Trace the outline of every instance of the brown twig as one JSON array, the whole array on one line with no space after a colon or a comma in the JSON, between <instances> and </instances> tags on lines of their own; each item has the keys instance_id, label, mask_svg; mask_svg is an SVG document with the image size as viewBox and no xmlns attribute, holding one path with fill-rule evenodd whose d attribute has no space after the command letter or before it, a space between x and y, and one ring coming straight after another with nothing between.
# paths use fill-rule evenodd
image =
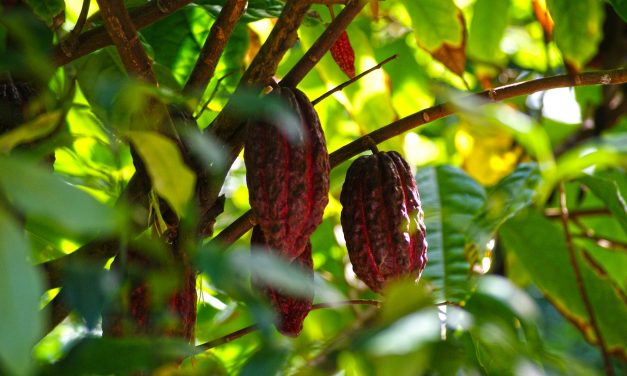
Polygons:
<instances>
[{"instance_id":1,"label":"brown twig","mask_svg":"<svg viewBox=\"0 0 627 376\"><path fill-rule=\"evenodd\" d=\"M253 324L216 339L197 346L197 348L204 350L208 350L230 342L234 340L242 337L257 330L259 326ZM349 305L369 305L377 307L380 307L380 302L376 300L358 299L350 300L334 302L313 304L311 310L342 307Z\"/></svg>"},{"instance_id":2,"label":"brown twig","mask_svg":"<svg viewBox=\"0 0 627 376\"><path fill-rule=\"evenodd\" d=\"M314 106L334 93L341 90L346 87L350 85L363 77L368 74L380 68L387 63L397 58L399 56L395 54L387 58L380 63L369 69L348 80L332 89L328 91L319 97L312 101L312 103Z\"/></svg>"},{"instance_id":3,"label":"brown twig","mask_svg":"<svg viewBox=\"0 0 627 376\"><path fill-rule=\"evenodd\" d=\"M472 101L480 103L495 102L523 95L528 95L539 91L563 87L605 84L622 84L627 82L627 69L618 69L618 70L583 73L575 76L565 75L546 78L512 84L470 95L461 101ZM331 166L332 168L360 153L369 149L371 144L368 139L378 144L412 129L452 114L456 111L456 107L448 103L444 103L415 113L374 131L344 146L330 154ZM224 239L238 239L228 233L232 231L243 234L253 226L247 226L246 222L237 220L238 225L225 228L218 236ZM224 247L231 244L223 242L219 245ZM249 216L253 214L250 211L243 215Z\"/></svg>"},{"instance_id":4,"label":"brown twig","mask_svg":"<svg viewBox=\"0 0 627 376\"><path fill-rule=\"evenodd\" d=\"M104 25L116 48L129 75L152 85L157 85L157 80L152 68L152 62L145 51L127 10L122 0L97 0ZM143 111L146 117L146 123L161 133L178 140L178 136L166 105L151 96L147 102Z\"/></svg>"},{"instance_id":5,"label":"brown twig","mask_svg":"<svg viewBox=\"0 0 627 376\"><path fill-rule=\"evenodd\" d=\"M68 36L59 43L61 49L66 56L71 56L76 48L78 43L78 39L84 26L86 22L90 7L91 0L83 0L81 10L77 21L73 29Z\"/></svg>"},{"instance_id":6,"label":"brown twig","mask_svg":"<svg viewBox=\"0 0 627 376\"><path fill-rule=\"evenodd\" d=\"M610 239L592 234L588 233L584 233L582 234L573 234L572 237L575 238L586 239L594 241L598 245L603 248L618 251L627 252L627 243L617 240Z\"/></svg>"},{"instance_id":7,"label":"brown twig","mask_svg":"<svg viewBox=\"0 0 627 376\"><path fill-rule=\"evenodd\" d=\"M280 86L291 87L295 87L318 62L331 47L355 17L365 6L369 2L366 0L353 0L347 4L339 14L318 38L305 54L287 74L280 82Z\"/></svg>"},{"instance_id":8,"label":"brown twig","mask_svg":"<svg viewBox=\"0 0 627 376\"><path fill-rule=\"evenodd\" d=\"M590 209L585 209L573 210L569 211L569 215L571 218L574 217L589 216L608 215L612 213L606 208L592 208ZM560 208L548 208L544 210L544 215L549 218L561 218L561 212Z\"/></svg>"},{"instance_id":9,"label":"brown twig","mask_svg":"<svg viewBox=\"0 0 627 376\"><path fill-rule=\"evenodd\" d=\"M187 95L199 94L201 96L209 82L213 77L216 67L224 49L237 22L243 13L247 3L247 0L229 0L223 7L219 15L212 26L208 36L204 44L194 68L182 92Z\"/></svg>"},{"instance_id":10,"label":"brown twig","mask_svg":"<svg viewBox=\"0 0 627 376\"><path fill-rule=\"evenodd\" d=\"M578 290L586 310L590 319L590 323L595 333L602 355L605 367L605 371L608 376L614 375L614 370L611 361L603 336L596 319L596 315L586 290L583 278L577 259L575 248L569 228L569 215L566 200L566 195L563 181L560 185L560 198L561 220L567 248L571 265L573 269L575 276Z\"/></svg>"},{"instance_id":11,"label":"brown twig","mask_svg":"<svg viewBox=\"0 0 627 376\"><path fill-rule=\"evenodd\" d=\"M50 57L53 65L58 67L69 63L78 58L104 47L112 44L112 40L104 27L98 27L83 33L78 37L77 46L69 55L66 55L59 44L53 49ZM190 3L192 0L162 0L150 2L143 6L134 9L130 14L132 22L136 29L141 29L155 22L164 18L168 15L173 13L180 8Z\"/></svg>"}]
</instances>

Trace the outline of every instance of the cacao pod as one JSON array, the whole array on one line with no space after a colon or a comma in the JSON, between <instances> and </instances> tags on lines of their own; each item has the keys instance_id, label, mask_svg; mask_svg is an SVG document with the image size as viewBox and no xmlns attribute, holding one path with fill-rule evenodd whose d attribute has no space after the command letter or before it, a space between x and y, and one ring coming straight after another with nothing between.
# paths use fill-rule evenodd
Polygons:
<instances>
[{"instance_id":1,"label":"cacao pod","mask_svg":"<svg viewBox=\"0 0 627 376\"><path fill-rule=\"evenodd\" d=\"M277 88L270 94L283 100L299 119L298 139L289 138L280 130L279 115L276 120L268 119L250 121L248 125L248 135L245 146L244 156L250 205L270 247L281 252L284 257L290 261L298 257L305 247L310 236L321 222L324 210L328 202L329 178L329 159L323 132L316 112L304 93L294 88Z\"/></svg>"},{"instance_id":2,"label":"cacao pod","mask_svg":"<svg viewBox=\"0 0 627 376\"><path fill-rule=\"evenodd\" d=\"M294 337L299 335L303 326L303 322L311 309L314 295L313 289L305 296L293 296L281 290L265 285L261 282L253 278L252 283L254 287L260 289L270 302L276 313L278 319L276 327L278 331L284 335ZM297 258L292 261L292 265L296 266L302 270L309 278L313 283L313 264L311 243L309 241L303 251ZM269 248L263 233L259 226L254 226L251 240L252 250L271 252L271 248Z\"/></svg>"},{"instance_id":3,"label":"cacao pod","mask_svg":"<svg viewBox=\"0 0 627 376\"><path fill-rule=\"evenodd\" d=\"M379 292L389 280L405 277L413 277L418 279L427 261L427 247L424 217L415 180L408 165L397 152L391 151L360 157L353 162L347 172L340 199L342 205L341 220L349 256L355 274L374 291Z\"/></svg>"}]
</instances>

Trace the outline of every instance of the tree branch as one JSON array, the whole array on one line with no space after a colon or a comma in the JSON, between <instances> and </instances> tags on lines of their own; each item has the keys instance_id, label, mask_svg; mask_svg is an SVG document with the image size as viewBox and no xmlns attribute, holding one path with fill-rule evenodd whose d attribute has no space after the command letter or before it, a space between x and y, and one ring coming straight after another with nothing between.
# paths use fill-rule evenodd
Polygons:
<instances>
[{"instance_id":1,"label":"tree branch","mask_svg":"<svg viewBox=\"0 0 627 376\"><path fill-rule=\"evenodd\" d=\"M147 55L140 40L129 14L122 0L97 0L104 25L116 48L129 75L155 86L159 86L152 68L152 62ZM178 141L178 137L166 106L155 98L150 96L144 110L146 122L161 133Z\"/></svg>"},{"instance_id":2,"label":"tree branch","mask_svg":"<svg viewBox=\"0 0 627 376\"><path fill-rule=\"evenodd\" d=\"M595 333L600 349L601 349L605 367L605 371L608 376L614 375L614 371L608 351L601 331L597 322L595 313L584 284L583 277L576 257L575 250L571 234L568 226L569 216L566 200L566 195L563 182L560 185L560 198L561 220L567 248L571 265L575 275L577 286L585 308L589 316L591 325Z\"/></svg>"},{"instance_id":3,"label":"tree branch","mask_svg":"<svg viewBox=\"0 0 627 376\"><path fill-rule=\"evenodd\" d=\"M189 95L200 93L201 96L214 74L216 67L228 40L237 22L243 13L247 3L247 0L229 0L222 9L218 17L215 21L201 51L195 66L183 90L183 93Z\"/></svg>"},{"instance_id":4,"label":"tree branch","mask_svg":"<svg viewBox=\"0 0 627 376\"><path fill-rule=\"evenodd\" d=\"M197 346L197 348L204 350L208 350L230 342L234 340L242 337L257 330L259 326L253 324L219 338ZM313 304L311 310L342 307L349 305L369 305L377 307L380 307L380 302L376 300L357 299L351 300L334 302Z\"/></svg>"},{"instance_id":5,"label":"tree branch","mask_svg":"<svg viewBox=\"0 0 627 376\"><path fill-rule=\"evenodd\" d=\"M540 91L564 87L595 85L617 85L627 82L627 68L608 71L589 72L576 75L563 75L512 84L470 95L462 100L483 103L496 102L515 97L534 93ZM456 111L456 107L449 103L444 103L415 113L376 130L344 146L330 154L331 168L335 167L354 156L371 148L373 142L378 144L412 129L450 115ZM241 217L226 228L210 242L215 245L227 247L250 229L255 221L252 211L248 211ZM246 220L241 219L246 216Z\"/></svg>"},{"instance_id":6,"label":"tree branch","mask_svg":"<svg viewBox=\"0 0 627 376\"><path fill-rule=\"evenodd\" d=\"M98 27L80 34L78 39L76 48L67 55L63 50L61 44L57 44L51 53L50 57L53 65L58 67L69 63L81 57L113 43L104 27ZM187 4L191 3L191 0L160 0L158 1L152 1L130 12L132 23L136 29L141 29L149 25L166 17Z\"/></svg>"},{"instance_id":7,"label":"tree branch","mask_svg":"<svg viewBox=\"0 0 627 376\"><path fill-rule=\"evenodd\" d=\"M344 8L319 37L305 54L287 74L282 80L280 85L287 87L295 87L318 62L331 47L355 17L364 7L369 2L366 0L353 0L344 7Z\"/></svg>"}]
</instances>

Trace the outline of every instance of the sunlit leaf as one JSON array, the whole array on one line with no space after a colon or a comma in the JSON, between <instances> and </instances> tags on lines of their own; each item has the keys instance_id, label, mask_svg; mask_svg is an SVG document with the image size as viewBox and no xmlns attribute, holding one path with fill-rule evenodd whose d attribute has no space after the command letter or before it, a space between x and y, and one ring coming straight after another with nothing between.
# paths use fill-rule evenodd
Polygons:
<instances>
[{"instance_id":1,"label":"sunlit leaf","mask_svg":"<svg viewBox=\"0 0 627 376\"><path fill-rule=\"evenodd\" d=\"M196 178L195 174L191 170L184 162L178 149L174 142L169 139L154 132L141 132L135 131L127 133L129 137L145 164L149 175L152 181L155 191L167 201L172 207L179 217L184 215L186 208L193 196Z\"/></svg>"},{"instance_id":2,"label":"sunlit leaf","mask_svg":"<svg viewBox=\"0 0 627 376\"><path fill-rule=\"evenodd\" d=\"M596 0L581 0L577 1L563 0L547 0L548 8L554 21L554 35L555 41L566 59L569 63L573 64L576 69L581 69L595 54L603 35L602 28L604 15L602 5L602 3Z\"/></svg>"},{"instance_id":3,"label":"sunlit leaf","mask_svg":"<svg viewBox=\"0 0 627 376\"><path fill-rule=\"evenodd\" d=\"M407 2L405 5L411 17L415 35L419 45L427 50L433 57L441 62L458 76L464 72L466 58L465 54L466 32L465 21L462 13L451 0L418 0Z\"/></svg>"},{"instance_id":4,"label":"sunlit leaf","mask_svg":"<svg viewBox=\"0 0 627 376\"><path fill-rule=\"evenodd\" d=\"M523 209L531 204L536 193L535 189L540 178L538 169L536 164L521 164L514 172L503 179L487 192L487 200L481 209L471 222L468 231L468 241L466 251L467 255L477 253L476 258L481 259L488 243L493 237L500 225Z\"/></svg>"},{"instance_id":5,"label":"sunlit leaf","mask_svg":"<svg viewBox=\"0 0 627 376\"><path fill-rule=\"evenodd\" d=\"M98 234L102 235L111 234L119 228L117 221L120 219L113 208L101 204L88 194L66 183L58 177L36 165L17 159L0 159L0 188L18 210L32 219L46 224L51 227L64 229L71 234L81 233L86 234Z\"/></svg>"},{"instance_id":6,"label":"sunlit leaf","mask_svg":"<svg viewBox=\"0 0 627 376\"><path fill-rule=\"evenodd\" d=\"M418 171L416 178L424 210L428 247L428 261L422 277L432 281L439 295L439 299L450 301L459 301L464 299L470 291L469 276L470 266L464 255L466 232L473 218L484 204L485 198L485 193L482 187L460 170L449 166L429 167Z\"/></svg>"},{"instance_id":7,"label":"sunlit leaf","mask_svg":"<svg viewBox=\"0 0 627 376\"><path fill-rule=\"evenodd\" d=\"M32 346L40 339L44 328L44 319L39 309L40 298L44 291L41 277L35 269L27 260L30 250L21 230L16 222L5 208L0 203L0 334L0 371L5 367L8 374L23 375L29 375L33 368L31 357Z\"/></svg>"},{"instance_id":8,"label":"sunlit leaf","mask_svg":"<svg viewBox=\"0 0 627 376\"><path fill-rule=\"evenodd\" d=\"M1 135L0 138L0 153L7 153L12 150L15 146L26 142L30 142L38 139L50 133L58 124L61 114L59 110L47 113L46 113L39 116L32 121Z\"/></svg>"},{"instance_id":9,"label":"sunlit leaf","mask_svg":"<svg viewBox=\"0 0 627 376\"><path fill-rule=\"evenodd\" d=\"M499 48L501 40L509 21L509 12L511 1L509 0L494 1L490 0L478 0L475 4L473 10L473 15L469 30L467 50L469 55L483 62L492 62L502 53Z\"/></svg>"}]
</instances>

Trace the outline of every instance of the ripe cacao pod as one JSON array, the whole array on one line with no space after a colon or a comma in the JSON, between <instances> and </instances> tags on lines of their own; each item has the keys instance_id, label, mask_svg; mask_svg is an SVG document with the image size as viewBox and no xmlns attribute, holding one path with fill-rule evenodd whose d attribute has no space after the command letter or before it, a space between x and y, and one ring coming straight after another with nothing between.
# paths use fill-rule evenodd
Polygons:
<instances>
[{"instance_id":1,"label":"ripe cacao pod","mask_svg":"<svg viewBox=\"0 0 627 376\"><path fill-rule=\"evenodd\" d=\"M281 129L280 114L274 119L251 120L248 125L248 135L245 146L244 156L250 205L270 247L279 251L289 262L299 256L307 244L309 237L321 222L323 213L328 201L329 179L329 160L324 136L319 119L310 101L300 90L293 88L277 88L270 94L284 101L294 113L299 121L296 139L287 137Z\"/></svg>"},{"instance_id":2,"label":"ripe cacao pod","mask_svg":"<svg viewBox=\"0 0 627 376\"><path fill-rule=\"evenodd\" d=\"M427 261L427 247L424 217L415 180L408 165L397 152L379 152L356 159L348 169L340 198L342 206L341 221L349 255L355 274L374 291L379 292L389 280L405 277L414 277L418 279Z\"/></svg>"},{"instance_id":3,"label":"ripe cacao pod","mask_svg":"<svg viewBox=\"0 0 627 376\"><path fill-rule=\"evenodd\" d=\"M313 289L309 291L306 296L293 296L279 289L268 286L253 278L252 282L253 286L261 290L268 299L278 316L277 330L284 335L294 337L298 336L302 329L304 320L311 309L314 295ZM313 283L313 264L311 243L309 241L303 251L291 264L300 268ZM254 226L251 239L252 251L258 251L260 250L268 252L274 251L269 248L263 233L259 226Z\"/></svg>"}]
</instances>

